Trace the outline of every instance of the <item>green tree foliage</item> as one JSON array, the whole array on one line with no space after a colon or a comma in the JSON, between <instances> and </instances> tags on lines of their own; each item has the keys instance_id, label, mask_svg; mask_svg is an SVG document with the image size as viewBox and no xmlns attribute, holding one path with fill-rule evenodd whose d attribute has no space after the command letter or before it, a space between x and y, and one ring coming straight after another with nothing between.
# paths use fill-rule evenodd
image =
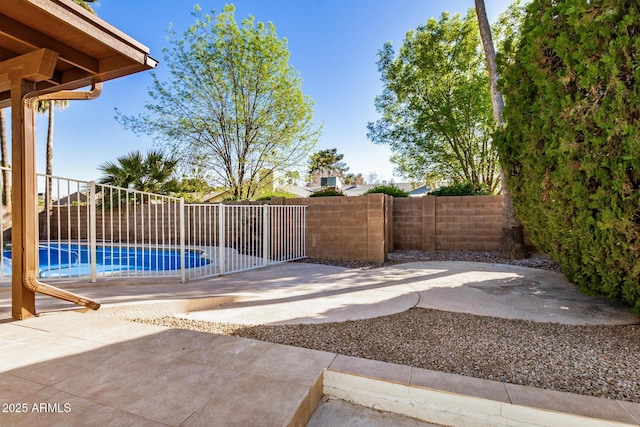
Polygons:
<instances>
[{"instance_id":1,"label":"green tree foliage","mask_svg":"<svg viewBox=\"0 0 640 427\"><path fill-rule=\"evenodd\" d=\"M353 173L347 173L342 176L342 180L345 184L352 185L361 185L365 184L365 179L362 173L355 174Z\"/></svg>"},{"instance_id":2,"label":"green tree foliage","mask_svg":"<svg viewBox=\"0 0 640 427\"><path fill-rule=\"evenodd\" d=\"M497 49L496 55L498 74L502 74L504 68L513 63L516 49L520 40L522 22L525 20L526 6L530 0L515 0L504 12L499 15L497 20L491 28L492 38ZM475 0L478 2L482 0Z\"/></svg>"},{"instance_id":3,"label":"green tree foliage","mask_svg":"<svg viewBox=\"0 0 640 427\"><path fill-rule=\"evenodd\" d=\"M172 191L174 196L184 198L185 202L190 203L198 203L202 201L203 196L214 191L214 189L203 177L183 177L180 181L176 183L174 190L173 182L169 189Z\"/></svg>"},{"instance_id":4,"label":"green tree foliage","mask_svg":"<svg viewBox=\"0 0 640 427\"><path fill-rule=\"evenodd\" d=\"M169 41L172 47L162 52L170 75L169 80L161 81L156 73L152 74L154 81L149 93L152 99L146 106L148 113L135 117L117 116L124 126L140 134L155 135L161 145L177 155L185 166L199 168L211 176L213 186L228 189L235 200L251 198L261 184L261 179L270 177L274 171L283 173L300 165L315 146L320 130L312 126L313 101L302 93L300 76L290 64L286 39L279 39L273 24L256 23L253 17L246 18L239 27L235 20L233 5L226 5L222 13L214 17L202 13L197 6L194 15L197 21L179 39L174 31L169 32Z\"/></svg>"},{"instance_id":5,"label":"green tree foliage","mask_svg":"<svg viewBox=\"0 0 640 427\"><path fill-rule=\"evenodd\" d=\"M349 169L343 161L344 155L337 153L337 148L332 148L319 151L311 155L308 164L308 172L307 179L309 183L314 183L318 186L322 176L332 176L343 177Z\"/></svg>"},{"instance_id":6,"label":"green tree foliage","mask_svg":"<svg viewBox=\"0 0 640 427\"><path fill-rule=\"evenodd\" d=\"M448 186L444 186L437 189L428 193L428 194L438 196L466 196L489 195L491 194L486 186L481 184L477 185L468 182L466 183L456 184Z\"/></svg>"},{"instance_id":7,"label":"green tree foliage","mask_svg":"<svg viewBox=\"0 0 640 427\"><path fill-rule=\"evenodd\" d=\"M273 191L273 192L263 195L260 196L255 198L256 201L268 201L272 199L273 198L298 198L295 194L284 191Z\"/></svg>"},{"instance_id":8,"label":"green tree foliage","mask_svg":"<svg viewBox=\"0 0 640 427\"><path fill-rule=\"evenodd\" d=\"M179 184L180 191L188 193L203 193L210 192L214 190L203 178L197 177L194 178L184 177Z\"/></svg>"},{"instance_id":9,"label":"green tree foliage","mask_svg":"<svg viewBox=\"0 0 640 427\"><path fill-rule=\"evenodd\" d=\"M172 178L174 172L177 165L178 161L174 156L166 157L162 152L155 150L149 150L145 157L140 151L134 151L119 157L116 163L109 161L100 165L99 168L104 174L99 180L100 184L105 184L152 193L161 194L169 194L177 190L179 186L176 180Z\"/></svg>"},{"instance_id":10,"label":"green tree foliage","mask_svg":"<svg viewBox=\"0 0 640 427\"><path fill-rule=\"evenodd\" d=\"M342 196L346 196L344 193L339 190L332 188L325 188L321 190L319 190L310 194L309 197L325 197Z\"/></svg>"},{"instance_id":11,"label":"green tree foliage","mask_svg":"<svg viewBox=\"0 0 640 427\"><path fill-rule=\"evenodd\" d=\"M442 14L439 20L430 19L427 24L408 32L397 56L390 43L385 44L379 55L378 67L384 87L382 95L375 97L376 110L383 115L377 122L368 124L369 138L376 143L385 143L391 146L398 172L418 182L424 182L426 178L444 177L457 181L467 181L477 184L484 183L494 190L499 184L498 177L499 167L496 152L491 143L493 120L488 77L482 53L477 21L474 10L470 10L466 16Z\"/></svg>"},{"instance_id":12,"label":"green tree foliage","mask_svg":"<svg viewBox=\"0 0 640 427\"><path fill-rule=\"evenodd\" d=\"M378 185L373 187L363 194L376 194L380 193L389 195L395 197L408 197L409 195L407 192L399 188L392 184L387 184L383 185Z\"/></svg>"},{"instance_id":13,"label":"green tree foliage","mask_svg":"<svg viewBox=\"0 0 640 427\"><path fill-rule=\"evenodd\" d=\"M522 28L522 38L513 63L502 75L506 102L504 112L506 127L496 138L507 181L519 216L537 248L549 253L559 263L567 277L586 291L601 293L640 308L640 92L640 4L624 0L587 1L582 0L535 0L527 7L527 16Z\"/></svg>"}]
</instances>

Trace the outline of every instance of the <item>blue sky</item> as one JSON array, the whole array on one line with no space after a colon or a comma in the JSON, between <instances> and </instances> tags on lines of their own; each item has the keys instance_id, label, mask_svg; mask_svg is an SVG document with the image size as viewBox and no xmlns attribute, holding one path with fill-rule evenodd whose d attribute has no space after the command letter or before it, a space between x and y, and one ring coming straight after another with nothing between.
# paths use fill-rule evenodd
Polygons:
<instances>
[{"instance_id":1,"label":"blue sky","mask_svg":"<svg viewBox=\"0 0 640 427\"><path fill-rule=\"evenodd\" d=\"M280 38L286 37L291 55L290 64L299 71L303 81L303 92L315 100L314 123L324 126L318 149L337 148L352 173L362 173L365 177L375 172L380 179L403 181L394 175L388 146L374 144L366 138L366 123L378 119L373 100L382 87L376 67L377 52L387 40L399 48L407 31L446 11L463 14L475 3L471 0L450 0L446 2L426 0L239 0L235 2L237 22L252 14L258 21L273 22ZM152 77L147 73L141 73L105 83L101 97L92 101L72 101L65 111L56 111L54 139L53 175L85 180L100 178L99 165L134 150L145 151L154 146L151 137L138 137L123 128L114 118L116 108L125 115L135 115L143 111ZM167 46L165 30L171 25L180 34L195 21L191 13L196 2L181 0L102 0L95 8L98 16L150 48L151 55L159 61L158 74L162 77L165 70L161 49ZM37 171L44 172L46 116L37 116ZM490 21L494 21L511 1L505 0L485 0ZM204 11L221 11L226 1L203 0L198 3Z\"/></svg>"}]
</instances>

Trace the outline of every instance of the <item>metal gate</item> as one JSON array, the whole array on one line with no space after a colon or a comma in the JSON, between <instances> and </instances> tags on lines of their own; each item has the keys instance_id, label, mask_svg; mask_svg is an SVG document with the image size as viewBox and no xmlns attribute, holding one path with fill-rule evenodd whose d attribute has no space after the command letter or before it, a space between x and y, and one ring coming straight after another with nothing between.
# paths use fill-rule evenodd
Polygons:
<instances>
[{"instance_id":1,"label":"metal gate","mask_svg":"<svg viewBox=\"0 0 640 427\"><path fill-rule=\"evenodd\" d=\"M306 227L306 206L237 205L219 204L185 204L185 243L187 248L199 248L211 262L203 267L188 269L187 279L237 272L306 257L305 233Z\"/></svg>"}]
</instances>

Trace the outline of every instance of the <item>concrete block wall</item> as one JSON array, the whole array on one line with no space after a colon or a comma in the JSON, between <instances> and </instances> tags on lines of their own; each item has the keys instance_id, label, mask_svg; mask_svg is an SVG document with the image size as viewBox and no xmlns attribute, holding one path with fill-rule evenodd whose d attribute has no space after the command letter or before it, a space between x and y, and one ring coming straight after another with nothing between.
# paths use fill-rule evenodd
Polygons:
<instances>
[{"instance_id":1,"label":"concrete block wall","mask_svg":"<svg viewBox=\"0 0 640 427\"><path fill-rule=\"evenodd\" d=\"M447 197L425 196L421 198L393 198L393 248L400 250L423 250L427 251L440 250L499 250L502 228L502 196L453 196Z\"/></svg>"},{"instance_id":2,"label":"concrete block wall","mask_svg":"<svg viewBox=\"0 0 640 427\"><path fill-rule=\"evenodd\" d=\"M435 197L435 250L472 250L476 251L487 250L493 251L500 249L500 245L502 230L502 196L452 196L450 197Z\"/></svg>"},{"instance_id":3,"label":"concrete block wall","mask_svg":"<svg viewBox=\"0 0 640 427\"><path fill-rule=\"evenodd\" d=\"M325 259L380 262L384 261L389 250L389 239L387 205L391 198L382 194L374 194L360 197L326 197L294 199L273 198L270 204L307 205L306 249L309 257Z\"/></svg>"},{"instance_id":4,"label":"concrete block wall","mask_svg":"<svg viewBox=\"0 0 640 427\"><path fill-rule=\"evenodd\" d=\"M393 198L392 222L393 238L393 248L396 250L435 250L435 236L436 232L435 213L435 197L431 196L427 196L420 198Z\"/></svg>"}]
</instances>

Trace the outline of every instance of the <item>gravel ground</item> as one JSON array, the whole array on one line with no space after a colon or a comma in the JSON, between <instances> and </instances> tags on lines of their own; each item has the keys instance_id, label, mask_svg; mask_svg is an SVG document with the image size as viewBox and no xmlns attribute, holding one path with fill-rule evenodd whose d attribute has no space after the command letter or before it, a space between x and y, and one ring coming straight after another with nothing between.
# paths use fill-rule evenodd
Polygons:
<instances>
[{"instance_id":1,"label":"gravel ground","mask_svg":"<svg viewBox=\"0 0 640 427\"><path fill-rule=\"evenodd\" d=\"M419 261L457 261L480 262L508 264L526 267L543 269L553 271L561 272L560 268L548 255L540 253L533 253L529 258L518 260L513 260L501 257L499 252L495 251L458 251L454 252L444 251L432 251L434 252L411 250L402 250L389 253L387 261L380 263L353 261L340 261L309 258L296 261L320 264L342 266L348 268L368 269L403 263Z\"/></svg>"},{"instance_id":2,"label":"gravel ground","mask_svg":"<svg viewBox=\"0 0 640 427\"><path fill-rule=\"evenodd\" d=\"M530 386L614 399L640 402L640 325L616 326L576 326L503 319L417 308L402 313L365 320L309 325L239 325L198 321L170 317L134 320L153 324L229 335L309 348L469 376ZM493 252L431 253L412 251L390 253L390 261L384 264L422 260L462 260L508 263ZM557 271L557 266L545 256L537 255L518 264ZM333 264L357 268L373 268L377 266L366 263L342 263Z\"/></svg>"}]
</instances>

